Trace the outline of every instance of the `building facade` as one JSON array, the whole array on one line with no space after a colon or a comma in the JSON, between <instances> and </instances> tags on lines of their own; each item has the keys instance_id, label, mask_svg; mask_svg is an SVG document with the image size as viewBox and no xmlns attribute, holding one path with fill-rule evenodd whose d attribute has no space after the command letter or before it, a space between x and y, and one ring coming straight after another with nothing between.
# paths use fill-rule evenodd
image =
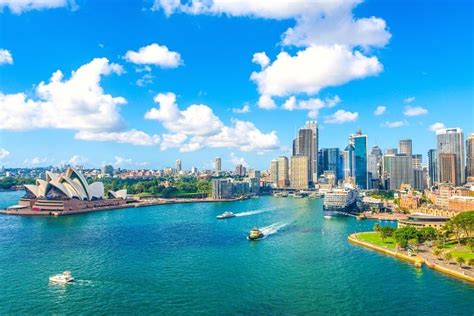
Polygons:
<instances>
[{"instance_id":1,"label":"building facade","mask_svg":"<svg viewBox=\"0 0 474 316\"><path fill-rule=\"evenodd\" d=\"M398 190L402 184L408 184L413 186L413 178L412 159L412 155L404 155L399 154L395 155L387 155L384 157L384 161L388 168L389 172L389 176L390 180L389 183L390 190Z\"/></svg>"},{"instance_id":2,"label":"building facade","mask_svg":"<svg viewBox=\"0 0 474 316\"><path fill-rule=\"evenodd\" d=\"M402 154L408 155L412 155L412 140L410 139L404 139L399 141L399 153Z\"/></svg>"},{"instance_id":3,"label":"building facade","mask_svg":"<svg viewBox=\"0 0 474 316\"><path fill-rule=\"evenodd\" d=\"M438 156L436 150L437 149L430 149L428 152L428 172L431 184L431 185L438 182Z\"/></svg>"},{"instance_id":4,"label":"building facade","mask_svg":"<svg viewBox=\"0 0 474 316\"><path fill-rule=\"evenodd\" d=\"M474 182L474 133L471 133L467 139L466 142L466 178L471 178L473 179L468 179L472 182Z\"/></svg>"},{"instance_id":5,"label":"building facade","mask_svg":"<svg viewBox=\"0 0 474 316\"><path fill-rule=\"evenodd\" d=\"M308 157L303 155L298 155L300 156L295 156L291 157L291 177L290 184L291 188L298 189L309 189L309 172L308 172L310 165L310 161Z\"/></svg>"},{"instance_id":6,"label":"building facade","mask_svg":"<svg viewBox=\"0 0 474 316\"><path fill-rule=\"evenodd\" d=\"M439 164L438 169L439 167L438 173L440 177L440 182L443 182L441 178L441 154L454 154L455 163L450 165L455 169L452 171L444 170L444 175L455 173L454 185L461 185L465 183L465 172L464 149L464 140L463 133L462 129L458 128L448 128L444 129L440 129L436 131L438 160ZM446 155L444 159L448 159ZM449 161L444 161L447 163Z\"/></svg>"},{"instance_id":7,"label":"building facade","mask_svg":"<svg viewBox=\"0 0 474 316\"><path fill-rule=\"evenodd\" d=\"M282 156L278 157L278 187L284 188L289 186L289 161L287 157L285 156Z\"/></svg>"},{"instance_id":8,"label":"building facade","mask_svg":"<svg viewBox=\"0 0 474 316\"><path fill-rule=\"evenodd\" d=\"M214 172L216 173L220 173L222 170L221 159L220 157L216 157L214 161Z\"/></svg>"},{"instance_id":9,"label":"building facade","mask_svg":"<svg viewBox=\"0 0 474 316\"><path fill-rule=\"evenodd\" d=\"M355 134L351 135L349 140L351 144L353 144L354 148L355 168L355 172L354 176L356 185L362 189L367 189L368 187L367 157L367 135L363 135L360 130Z\"/></svg>"}]
</instances>

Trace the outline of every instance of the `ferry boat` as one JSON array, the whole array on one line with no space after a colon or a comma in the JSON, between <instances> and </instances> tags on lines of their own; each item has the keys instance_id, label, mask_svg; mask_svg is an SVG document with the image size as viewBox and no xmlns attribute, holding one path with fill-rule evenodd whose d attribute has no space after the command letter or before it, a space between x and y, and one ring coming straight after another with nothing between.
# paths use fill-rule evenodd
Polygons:
<instances>
[{"instance_id":1,"label":"ferry boat","mask_svg":"<svg viewBox=\"0 0 474 316\"><path fill-rule=\"evenodd\" d=\"M357 201L358 193L356 189L348 188L335 188L325 194L323 204L323 208L324 216L344 216L344 213L351 213L357 206Z\"/></svg>"},{"instance_id":2,"label":"ferry boat","mask_svg":"<svg viewBox=\"0 0 474 316\"><path fill-rule=\"evenodd\" d=\"M70 271L64 271L63 273L59 274L49 277L49 281L53 283L62 284L66 284L74 282L74 279Z\"/></svg>"},{"instance_id":3,"label":"ferry boat","mask_svg":"<svg viewBox=\"0 0 474 316\"><path fill-rule=\"evenodd\" d=\"M235 217L237 216L232 212L227 211L221 214L216 216L217 219L223 219Z\"/></svg>"},{"instance_id":4,"label":"ferry boat","mask_svg":"<svg viewBox=\"0 0 474 316\"><path fill-rule=\"evenodd\" d=\"M273 196L278 197L288 197L288 193L286 192L277 192L279 193L274 193Z\"/></svg>"},{"instance_id":5,"label":"ferry boat","mask_svg":"<svg viewBox=\"0 0 474 316\"><path fill-rule=\"evenodd\" d=\"M262 231L256 227L255 227L251 229L247 238L250 240L256 240L260 239L264 237L264 235Z\"/></svg>"}]
</instances>

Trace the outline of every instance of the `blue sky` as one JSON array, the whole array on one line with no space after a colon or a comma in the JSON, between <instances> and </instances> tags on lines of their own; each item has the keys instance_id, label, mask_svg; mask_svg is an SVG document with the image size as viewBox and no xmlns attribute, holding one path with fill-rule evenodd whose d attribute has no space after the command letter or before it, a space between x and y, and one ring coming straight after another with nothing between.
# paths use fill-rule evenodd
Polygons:
<instances>
[{"instance_id":1,"label":"blue sky","mask_svg":"<svg viewBox=\"0 0 474 316\"><path fill-rule=\"evenodd\" d=\"M207 0L205 6L177 5L172 1L123 1L120 6L112 7L110 1L83 1L51 0L40 2L29 0L24 8L12 0L0 3L0 161L6 167L50 165L70 162L95 167L108 163L127 168L161 168L172 165L180 157L184 168L210 168L213 157L222 156L224 167L231 168L234 163L244 161L251 167L266 169L271 158L288 152L295 130L311 117L320 123L320 147L344 147L350 134L360 127L369 137L369 144L387 148L396 147L400 138L413 138L414 153L426 154L428 149L436 147L433 129L441 126L462 128L466 134L474 131L473 32L473 1L365 1L361 3L346 1L328 7L311 1L293 3L254 1L251 6L243 0L227 6ZM378 107L384 107L381 115L373 115ZM63 74L50 81L57 69ZM246 107L247 114L232 111Z\"/></svg>"}]
</instances>

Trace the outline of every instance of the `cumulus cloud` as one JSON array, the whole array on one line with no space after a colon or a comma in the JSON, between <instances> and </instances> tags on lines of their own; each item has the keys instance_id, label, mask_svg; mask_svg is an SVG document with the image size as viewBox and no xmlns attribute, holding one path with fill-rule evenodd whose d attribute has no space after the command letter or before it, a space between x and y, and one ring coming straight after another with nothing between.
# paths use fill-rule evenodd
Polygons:
<instances>
[{"instance_id":1,"label":"cumulus cloud","mask_svg":"<svg viewBox=\"0 0 474 316\"><path fill-rule=\"evenodd\" d=\"M312 98L304 100L299 100L294 96L289 97L282 106L282 109L290 111L297 110L308 110L308 117L313 119L317 117L321 109L325 107L332 108L342 100L336 95L335 97L322 100L318 98Z\"/></svg>"},{"instance_id":2,"label":"cumulus cloud","mask_svg":"<svg viewBox=\"0 0 474 316\"><path fill-rule=\"evenodd\" d=\"M25 159L23 162L23 164L28 165L38 165L44 163L45 163L49 160L45 157L36 157L29 159Z\"/></svg>"},{"instance_id":3,"label":"cumulus cloud","mask_svg":"<svg viewBox=\"0 0 474 316\"><path fill-rule=\"evenodd\" d=\"M10 51L6 49L0 49L0 65L5 64L13 64L13 59L12 55Z\"/></svg>"},{"instance_id":4,"label":"cumulus cloud","mask_svg":"<svg viewBox=\"0 0 474 316\"><path fill-rule=\"evenodd\" d=\"M253 55L252 62L257 64L264 68L269 65L270 61L270 59L266 54L265 52L258 52Z\"/></svg>"},{"instance_id":5,"label":"cumulus cloud","mask_svg":"<svg viewBox=\"0 0 474 316\"><path fill-rule=\"evenodd\" d=\"M275 61L259 72L253 72L250 79L257 84L258 90L262 96L270 97L275 96L287 96L293 94L304 93L308 95L313 95L319 92L322 88L341 85L355 79L358 79L379 74L382 71L383 67L376 57L368 57L357 51L351 51L346 47L339 45L334 45L330 46L312 46L300 51L293 56L286 52L279 53Z\"/></svg>"},{"instance_id":6,"label":"cumulus cloud","mask_svg":"<svg viewBox=\"0 0 474 316\"><path fill-rule=\"evenodd\" d=\"M145 118L161 122L168 132L163 135L163 140L161 144L161 149L176 148L183 152L195 151L206 147L221 148L238 148L243 151L264 151L279 149L279 141L275 131L266 134L261 132L253 123L237 120L233 120L231 126L226 126L213 112L209 106L201 104L194 104L183 110L180 110L176 102L176 97L174 93L160 93L154 98L155 102L159 104L159 108L153 108L146 112Z\"/></svg>"},{"instance_id":7,"label":"cumulus cloud","mask_svg":"<svg viewBox=\"0 0 474 316\"><path fill-rule=\"evenodd\" d=\"M67 165L68 164L72 166L79 166L83 165L88 162L88 158L85 157L80 155L74 155L67 161Z\"/></svg>"},{"instance_id":8,"label":"cumulus cloud","mask_svg":"<svg viewBox=\"0 0 474 316\"><path fill-rule=\"evenodd\" d=\"M130 158L123 157L119 156L115 156L114 158L114 162L110 163L106 163L112 165L116 168L131 167L142 167L148 165L148 162L137 162Z\"/></svg>"},{"instance_id":9,"label":"cumulus cloud","mask_svg":"<svg viewBox=\"0 0 474 316\"><path fill-rule=\"evenodd\" d=\"M276 109L277 107L276 103L275 102L270 95L261 95L259 99L257 104L259 108L265 109L267 110Z\"/></svg>"},{"instance_id":10,"label":"cumulus cloud","mask_svg":"<svg viewBox=\"0 0 474 316\"><path fill-rule=\"evenodd\" d=\"M75 139L89 141L110 141L120 143L126 143L134 145L145 146L150 146L159 144L160 140L159 135L150 135L142 131L134 129L121 132L106 132L84 131L80 131L75 134Z\"/></svg>"},{"instance_id":11,"label":"cumulus cloud","mask_svg":"<svg viewBox=\"0 0 474 316\"><path fill-rule=\"evenodd\" d=\"M7 7L9 8L12 13L16 14L20 14L27 11L35 10L52 9L56 8L67 7L75 11L78 7L74 0L0 0L0 11Z\"/></svg>"},{"instance_id":12,"label":"cumulus cloud","mask_svg":"<svg viewBox=\"0 0 474 316\"><path fill-rule=\"evenodd\" d=\"M6 130L21 131L42 128L70 129L78 131L75 137L79 139L104 141L106 139L139 144L139 141L125 141L127 135L131 135L144 136L144 131L139 135L137 130L124 131L125 124L120 114L120 106L128 102L122 97L115 97L104 92L100 84L102 77L113 73L120 74L124 71L120 64L111 63L105 58L96 58L71 73L70 79L65 79L63 73L59 70L53 73L49 82L40 82L37 86L35 92L36 98L29 98L25 93L7 94L0 93L0 129ZM98 139L92 138L94 134Z\"/></svg>"},{"instance_id":13,"label":"cumulus cloud","mask_svg":"<svg viewBox=\"0 0 474 316\"><path fill-rule=\"evenodd\" d=\"M416 98L414 97L408 97L404 99L403 102L406 103L413 103L411 102L415 101Z\"/></svg>"},{"instance_id":14,"label":"cumulus cloud","mask_svg":"<svg viewBox=\"0 0 474 316\"><path fill-rule=\"evenodd\" d=\"M351 112L343 110L339 110L332 114L333 115L325 116L324 122L330 124L341 124L349 122L353 122L357 120L358 116L358 112Z\"/></svg>"},{"instance_id":15,"label":"cumulus cloud","mask_svg":"<svg viewBox=\"0 0 474 316\"><path fill-rule=\"evenodd\" d=\"M381 125L382 127L391 128L397 128L408 125L408 122L406 121L396 121L390 122L392 121L386 121Z\"/></svg>"},{"instance_id":16,"label":"cumulus cloud","mask_svg":"<svg viewBox=\"0 0 474 316\"><path fill-rule=\"evenodd\" d=\"M237 156L234 152L231 152L229 156L231 164L235 166L240 164L246 167L248 167L248 165L245 159L245 158Z\"/></svg>"},{"instance_id":17,"label":"cumulus cloud","mask_svg":"<svg viewBox=\"0 0 474 316\"><path fill-rule=\"evenodd\" d=\"M138 52L130 50L126 52L125 57L126 60L132 63L142 65L154 65L163 68L176 68L182 64L182 60L180 54L176 52L169 50L167 46L156 44L158 43L154 43L147 46L141 47Z\"/></svg>"},{"instance_id":18,"label":"cumulus cloud","mask_svg":"<svg viewBox=\"0 0 474 316\"><path fill-rule=\"evenodd\" d=\"M234 108L233 107L232 112L238 114L249 113L250 111L250 105L248 104L244 104L242 108Z\"/></svg>"},{"instance_id":19,"label":"cumulus cloud","mask_svg":"<svg viewBox=\"0 0 474 316\"><path fill-rule=\"evenodd\" d=\"M415 116L424 115L428 113L428 110L422 107L418 106L413 107L409 106L406 106L404 110L404 115L407 116L411 117Z\"/></svg>"},{"instance_id":20,"label":"cumulus cloud","mask_svg":"<svg viewBox=\"0 0 474 316\"><path fill-rule=\"evenodd\" d=\"M378 116L383 115L386 111L387 107L386 109L386 106L378 106L374 112L374 115Z\"/></svg>"},{"instance_id":21,"label":"cumulus cloud","mask_svg":"<svg viewBox=\"0 0 474 316\"><path fill-rule=\"evenodd\" d=\"M429 130L435 132L440 129L444 129L446 128L445 124L440 122L437 122L430 125Z\"/></svg>"},{"instance_id":22,"label":"cumulus cloud","mask_svg":"<svg viewBox=\"0 0 474 316\"><path fill-rule=\"evenodd\" d=\"M2 159L8 156L9 154L10 156L10 152L7 150L3 148L0 148L0 159Z\"/></svg>"}]
</instances>

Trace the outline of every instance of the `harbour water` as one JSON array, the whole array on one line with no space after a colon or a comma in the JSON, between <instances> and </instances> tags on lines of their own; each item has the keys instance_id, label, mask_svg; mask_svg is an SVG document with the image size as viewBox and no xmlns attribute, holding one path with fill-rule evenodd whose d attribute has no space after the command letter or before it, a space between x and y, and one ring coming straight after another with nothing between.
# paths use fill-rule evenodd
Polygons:
<instances>
[{"instance_id":1,"label":"harbour water","mask_svg":"<svg viewBox=\"0 0 474 316\"><path fill-rule=\"evenodd\" d=\"M211 203L179 204L126 209L60 217L27 217L0 215L0 314L150 314L339 314L365 315L370 314L398 315L403 314L434 315L474 315L474 286L426 268L416 269L411 265L348 243L346 238L350 233L371 229L376 222L371 220L359 221L352 217L327 219L323 217L321 200L263 197L230 203ZM65 287L48 284L48 276L70 269L78 282ZM245 236L253 226L264 228L268 238L255 242L248 241ZM1 192L0 207L15 204L22 192ZM227 210L244 214L227 220L217 220L215 216Z\"/></svg>"}]
</instances>

